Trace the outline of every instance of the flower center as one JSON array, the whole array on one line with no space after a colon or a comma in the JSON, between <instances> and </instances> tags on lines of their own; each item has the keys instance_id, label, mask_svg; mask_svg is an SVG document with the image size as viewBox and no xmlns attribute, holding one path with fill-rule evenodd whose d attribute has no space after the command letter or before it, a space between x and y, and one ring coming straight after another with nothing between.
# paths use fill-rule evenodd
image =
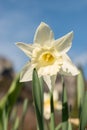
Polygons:
<instances>
[{"instance_id":1,"label":"flower center","mask_svg":"<svg viewBox=\"0 0 87 130\"><path fill-rule=\"evenodd\" d=\"M50 108L50 99L48 99L44 101L44 107L48 107L49 106ZM53 101L54 104L54 108L56 108L58 104L58 101L56 100Z\"/></svg>"},{"instance_id":2,"label":"flower center","mask_svg":"<svg viewBox=\"0 0 87 130\"><path fill-rule=\"evenodd\" d=\"M53 63L55 59L53 55L49 52L47 52L43 54L42 57L43 62L50 64L52 64Z\"/></svg>"}]
</instances>

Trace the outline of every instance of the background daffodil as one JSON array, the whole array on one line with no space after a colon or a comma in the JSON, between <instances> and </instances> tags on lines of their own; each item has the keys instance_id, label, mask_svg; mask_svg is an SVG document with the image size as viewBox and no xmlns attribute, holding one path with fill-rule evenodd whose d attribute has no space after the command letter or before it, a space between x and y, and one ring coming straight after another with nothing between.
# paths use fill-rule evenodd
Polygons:
<instances>
[{"instance_id":1,"label":"background daffodil","mask_svg":"<svg viewBox=\"0 0 87 130\"><path fill-rule=\"evenodd\" d=\"M74 66L67 54L66 54L71 47L73 35L73 32L71 32L60 38L56 40L54 39L54 35L50 27L45 23L41 22L37 29L35 33L34 40L33 44L28 44L22 43L20 42L16 43L19 48L28 56L30 60L24 67L21 73L20 77L20 81L23 82L32 80L32 73L34 68L36 68L38 73L38 76L41 77L42 75L45 81L49 87L50 88L52 87L51 82L56 82L55 81L57 73L60 73L66 75L73 75L73 76L78 74L79 73L78 69ZM53 81L51 79L52 76ZM54 79L53 77L54 75Z\"/></svg>"},{"instance_id":2,"label":"background daffodil","mask_svg":"<svg viewBox=\"0 0 87 130\"><path fill-rule=\"evenodd\" d=\"M51 115L49 114L51 114L50 105L50 93L48 93L44 92L44 118L48 120L48 118L49 120ZM54 89L53 93L53 97L54 109L58 110L62 110L62 103L63 102L59 101L58 97L59 99L58 95L57 90Z\"/></svg>"}]
</instances>

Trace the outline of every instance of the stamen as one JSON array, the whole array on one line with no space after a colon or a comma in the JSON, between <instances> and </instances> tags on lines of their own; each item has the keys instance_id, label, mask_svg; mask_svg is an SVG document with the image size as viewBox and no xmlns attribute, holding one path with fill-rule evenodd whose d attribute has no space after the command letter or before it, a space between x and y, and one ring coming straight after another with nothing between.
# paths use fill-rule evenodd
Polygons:
<instances>
[{"instance_id":1,"label":"stamen","mask_svg":"<svg viewBox=\"0 0 87 130\"><path fill-rule=\"evenodd\" d=\"M44 62L52 63L54 60L55 59L51 53L46 53L42 55L42 58Z\"/></svg>"}]
</instances>

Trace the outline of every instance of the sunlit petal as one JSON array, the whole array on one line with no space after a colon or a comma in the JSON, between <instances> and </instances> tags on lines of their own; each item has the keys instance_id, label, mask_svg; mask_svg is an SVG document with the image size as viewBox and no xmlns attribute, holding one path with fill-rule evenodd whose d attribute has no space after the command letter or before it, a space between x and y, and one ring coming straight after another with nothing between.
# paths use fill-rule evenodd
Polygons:
<instances>
[{"instance_id":1,"label":"sunlit petal","mask_svg":"<svg viewBox=\"0 0 87 130\"><path fill-rule=\"evenodd\" d=\"M30 57L30 63L27 63L27 64L23 69L21 73L21 82L24 81L28 81L32 80L32 76L33 68L36 68L37 72L39 77L43 76L45 81L49 88L49 90L52 90L54 87L55 81L57 74L58 73L66 75L71 75L73 76L79 74L79 73L78 69L74 66L70 59L66 54L66 53L70 48L72 43L73 33L74 32L71 32L64 36L56 40L55 41L53 33L50 27L45 23L41 22L41 23L38 27L35 34L34 39L34 43L32 44L17 43L16 43L19 48L29 57Z\"/></svg>"},{"instance_id":2,"label":"sunlit petal","mask_svg":"<svg viewBox=\"0 0 87 130\"><path fill-rule=\"evenodd\" d=\"M45 119L47 119L47 120L50 119L50 117L51 116L50 113L52 112L50 111L50 93L46 93L46 92L44 93L44 117L45 117ZM58 100L58 91L56 89L53 90L53 103L54 103L54 109L58 110L59 111L62 110L62 102ZM55 87L54 87L55 88Z\"/></svg>"},{"instance_id":3,"label":"sunlit petal","mask_svg":"<svg viewBox=\"0 0 87 130\"><path fill-rule=\"evenodd\" d=\"M54 63L54 64L41 67L38 69L38 74L40 74L44 76L46 75L50 76L58 74L56 73L59 72L60 66L57 61Z\"/></svg>"},{"instance_id":4,"label":"sunlit petal","mask_svg":"<svg viewBox=\"0 0 87 130\"><path fill-rule=\"evenodd\" d=\"M16 45L29 57L33 56L32 55L32 52L34 48L35 47L31 45L33 44L27 44L20 42L16 43Z\"/></svg>"},{"instance_id":5,"label":"sunlit petal","mask_svg":"<svg viewBox=\"0 0 87 130\"><path fill-rule=\"evenodd\" d=\"M79 126L80 122L79 118L69 118L68 121L74 125Z\"/></svg>"},{"instance_id":6,"label":"sunlit petal","mask_svg":"<svg viewBox=\"0 0 87 130\"><path fill-rule=\"evenodd\" d=\"M57 101L57 102L58 103L54 104L56 109L58 110L62 110L62 102L61 101Z\"/></svg>"},{"instance_id":7,"label":"sunlit petal","mask_svg":"<svg viewBox=\"0 0 87 130\"><path fill-rule=\"evenodd\" d=\"M54 91L53 91L53 98L54 98L54 100L58 100L59 97L58 92L56 89L54 89ZM55 88L55 87L54 87Z\"/></svg>"},{"instance_id":8,"label":"sunlit petal","mask_svg":"<svg viewBox=\"0 0 87 130\"><path fill-rule=\"evenodd\" d=\"M52 31L50 27L46 24L42 22L41 23L37 29L35 33L34 39L34 43L38 43L39 44L44 45L45 42L46 44L47 45L51 45L51 43L54 38L53 32Z\"/></svg>"},{"instance_id":9,"label":"sunlit petal","mask_svg":"<svg viewBox=\"0 0 87 130\"><path fill-rule=\"evenodd\" d=\"M22 82L31 81L32 79L32 75L34 67L30 65L32 64L29 62L24 66L24 67L21 72L20 75L20 82Z\"/></svg>"},{"instance_id":10,"label":"sunlit petal","mask_svg":"<svg viewBox=\"0 0 87 130\"><path fill-rule=\"evenodd\" d=\"M71 48L73 36L73 32L71 32L62 37L57 40L54 41L53 44L60 54L63 53L65 53Z\"/></svg>"},{"instance_id":11,"label":"sunlit petal","mask_svg":"<svg viewBox=\"0 0 87 130\"><path fill-rule=\"evenodd\" d=\"M54 89L56 79L56 75L51 76L45 75L47 76L43 76L43 78L47 85L49 89L50 90Z\"/></svg>"},{"instance_id":12,"label":"sunlit petal","mask_svg":"<svg viewBox=\"0 0 87 130\"><path fill-rule=\"evenodd\" d=\"M60 73L68 76L74 76L80 73L79 72L79 71L76 67L72 62L68 56L66 55L64 55L63 58L63 65L61 66Z\"/></svg>"}]
</instances>

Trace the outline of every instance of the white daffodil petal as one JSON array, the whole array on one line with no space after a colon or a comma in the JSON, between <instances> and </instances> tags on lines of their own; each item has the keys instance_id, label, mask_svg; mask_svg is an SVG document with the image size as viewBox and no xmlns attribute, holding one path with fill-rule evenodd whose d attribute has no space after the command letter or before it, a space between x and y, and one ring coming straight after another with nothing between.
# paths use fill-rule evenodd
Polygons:
<instances>
[{"instance_id":1,"label":"white daffodil petal","mask_svg":"<svg viewBox=\"0 0 87 130\"><path fill-rule=\"evenodd\" d=\"M57 110L62 110L62 102L60 101L59 100L55 106Z\"/></svg>"},{"instance_id":2,"label":"white daffodil petal","mask_svg":"<svg viewBox=\"0 0 87 130\"><path fill-rule=\"evenodd\" d=\"M79 126L80 122L79 118L69 118L68 121L72 124L78 126Z\"/></svg>"},{"instance_id":3,"label":"white daffodil petal","mask_svg":"<svg viewBox=\"0 0 87 130\"><path fill-rule=\"evenodd\" d=\"M52 87L50 76L43 76L43 78L49 89L50 91Z\"/></svg>"},{"instance_id":4,"label":"white daffodil petal","mask_svg":"<svg viewBox=\"0 0 87 130\"><path fill-rule=\"evenodd\" d=\"M56 75L51 76L45 75L47 76L43 76L43 78L49 89L50 90L54 89L56 79Z\"/></svg>"},{"instance_id":5,"label":"white daffodil petal","mask_svg":"<svg viewBox=\"0 0 87 130\"><path fill-rule=\"evenodd\" d=\"M55 89L54 88L53 95L54 100L58 100L59 96L58 98L58 91Z\"/></svg>"},{"instance_id":6,"label":"white daffodil petal","mask_svg":"<svg viewBox=\"0 0 87 130\"><path fill-rule=\"evenodd\" d=\"M72 62L69 57L65 54L63 57L63 64L61 68L60 73L68 76L74 76L79 74L79 71Z\"/></svg>"},{"instance_id":7,"label":"white daffodil petal","mask_svg":"<svg viewBox=\"0 0 87 130\"><path fill-rule=\"evenodd\" d=\"M45 119L48 119L46 120L50 119L50 105L48 105L44 110L44 115Z\"/></svg>"},{"instance_id":8,"label":"white daffodil petal","mask_svg":"<svg viewBox=\"0 0 87 130\"><path fill-rule=\"evenodd\" d=\"M78 69L74 66L69 58L66 54L66 52L70 49L72 41L73 36L73 32L71 32L61 38L57 39L59 40L54 40L54 36L52 31L50 27L46 24L42 22L41 23L38 27L35 33L34 39L34 43L32 44L17 43L16 43L19 48L29 57L30 57L30 63L29 63L24 67L22 72L21 73L21 82L24 81L28 81L32 80L32 76L33 68L36 68L37 72L39 77L43 76L44 78L44 80L51 91L53 89L57 73L61 72L59 73L66 75L73 75L73 76L78 74L79 73Z\"/></svg>"},{"instance_id":9,"label":"white daffodil petal","mask_svg":"<svg viewBox=\"0 0 87 130\"><path fill-rule=\"evenodd\" d=\"M19 42L15 44L29 57L33 56L32 55L32 52L34 48L34 46L32 46L32 45Z\"/></svg>"},{"instance_id":10,"label":"white daffodil petal","mask_svg":"<svg viewBox=\"0 0 87 130\"><path fill-rule=\"evenodd\" d=\"M46 75L50 76L55 75L57 75L57 72L59 72L60 66L57 61L52 65L44 66L43 67L39 67L38 72L38 74L41 74L42 76Z\"/></svg>"},{"instance_id":11,"label":"white daffodil petal","mask_svg":"<svg viewBox=\"0 0 87 130\"><path fill-rule=\"evenodd\" d=\"M44 92L44 101L46 101L50 99L50 94L46 92Z\"/></svg>"},{"instance_id":12,"label":"white daffodil petal","mask_svg":"<svg viewBox=\"0 0 87 130\"><path fill-rule=\"evenodd\" d=\"M44 115L45 119L48 119L46 120L50 119L50 93L46 93L45 91L44 96ZM58 111L62 110L62 102L58 100L58 95L57 97L58 93L58 92L55 88L52 92L53 92L53 97L54 109L58 110Z\"/></svg>"},{"instance_id":13,"label":"white daffodil petal","mask_svg":"<svg viewBox=\"0 0 87 130\"><path fill-rule=\"evenodd\" d=\"M49 45L48 46L52 44L50 43L54 38L53 32L52 31L48 25L42 22L41 23L37 29L35 33L34 39L34 43L38 43L39 44L44 45L45 42L47 44L45 45Z\"/></svg>"},{"instance_id":14,"label":"white daffodil petal","mask_svg":"<svg viewBox=\"0 0 87 130\"><path fill-rule=\"evenodd\" d=\"M20 75L20 82L22 82L31 81L32 79L32 75L34 67L32 66L30 62L28 62L24 67L21 72Z\"/></svg>"},{"instance_id":15,"label":"white daffodil petal","mask_svg":"<svg viewBox=\"0 0 87 130\"><path fill-rule=\"evenodd\" d=\"M62 53L66 53L71 47L73 35L73 32L71 32L62 37L57 40L54 41L53 44L58 51L58 52L62 54Z\"/></svg>"}]
</instances>

